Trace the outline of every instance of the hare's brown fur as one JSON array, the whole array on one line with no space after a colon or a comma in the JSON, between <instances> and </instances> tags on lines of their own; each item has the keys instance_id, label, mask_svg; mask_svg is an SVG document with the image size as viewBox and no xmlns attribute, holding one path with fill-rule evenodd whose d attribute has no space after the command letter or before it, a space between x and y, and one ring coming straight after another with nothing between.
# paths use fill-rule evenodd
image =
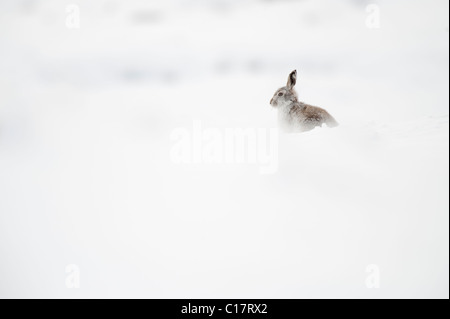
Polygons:
<instances>
[{"instance_id":1,"label":"hare's brown fur","mask_svg":"<svg viewBox=\"0 0 450 319\"><path fill-rule=\"evenodd\" d=\"M301 126L300 129L302 131L310 130L317 126L322 126L323 123L330 127L334 127L338 125L335 119L325 110L319 107L313 106L300 102L294 103L289 112L289 113L295 124L296 119Z\"/></svg>"}]
</instances>

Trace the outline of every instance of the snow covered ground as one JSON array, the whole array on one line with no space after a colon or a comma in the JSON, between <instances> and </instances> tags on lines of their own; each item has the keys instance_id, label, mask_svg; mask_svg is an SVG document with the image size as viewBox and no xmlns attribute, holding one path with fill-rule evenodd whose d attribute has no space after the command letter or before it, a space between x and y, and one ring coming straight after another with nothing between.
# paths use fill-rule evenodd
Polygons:
<instances>
[{"instance_id":1,"label":"snow covered ground","mask_svg":"<svg viewBox=\"0 0 450 319\"><path fill-rule=\"evenodd\" d=\"M284 1L253 0L173 1L0 0L0 297L43 297L258 298L449 298L449 77L448 0L391 1L324 0ZM303 134L279 135L272 154L273 174L260 174L261 162L206 163L202 157L197 163L176 163L172 155L177 142L173 132L188 132L190 144L195 144L195 130L225 138L227 129L270 132L276 125L276 113L268 102L294 68L299 72L297 88L302 101L326 108L341 124L337 129L318 129ZM74 8L79 9L79 28L72 28ZM371 16L379 8L379 28L374 27ZM72 290L73 279L79 275L80 287Z\"/></svg>"}]
</instances>

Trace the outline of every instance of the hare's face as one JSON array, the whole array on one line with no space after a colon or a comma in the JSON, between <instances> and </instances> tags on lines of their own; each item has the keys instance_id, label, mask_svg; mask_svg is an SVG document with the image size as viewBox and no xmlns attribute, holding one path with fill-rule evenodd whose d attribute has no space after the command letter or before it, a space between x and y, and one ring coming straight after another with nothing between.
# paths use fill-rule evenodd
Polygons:
<instances>
[{"instance_id":1,"label":"hare's face","mask_svg":"<svg viewBox=\"0 0 450 319\"><path fill-rule=\"evenodd\" d=\"M288 79L287 85L277 90L274 95L270 102L270 104L274 107L282 107L287 106L291 104L297 100L297 96L293 88L295 86L296 82L297 73L295 69L289 76Z\"/></svg>"},{"instance_id":2,"label":"hare's face","mask_svg":"<svg viewBox=\"0 0 450 319\"><path fill-rule=\"evenodd\" d=\"M289 90L285 87L284 87L277 90L271 100L270 103L273 107L281 107L286 106L290 104L295 101L295 93L291 90Z\"/></svg>"}]
</instances>

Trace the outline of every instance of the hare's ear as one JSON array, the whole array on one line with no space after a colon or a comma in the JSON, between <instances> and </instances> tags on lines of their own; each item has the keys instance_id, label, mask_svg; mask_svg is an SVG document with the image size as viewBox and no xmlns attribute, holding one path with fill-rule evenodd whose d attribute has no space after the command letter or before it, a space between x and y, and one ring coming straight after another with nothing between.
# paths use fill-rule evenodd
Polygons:
<instances>
[{"instance_id":1,"label":"hare's ear","mask_svg":"<svg viewBox=\"0 0 450 319\"><path fill-rule=\"evenodd\" d=\"M295 70L291 72L288 78L287 84L287 88L290 89L291 89L295 86L297 78L297 71Z\"/></svg>"}]
</instances>

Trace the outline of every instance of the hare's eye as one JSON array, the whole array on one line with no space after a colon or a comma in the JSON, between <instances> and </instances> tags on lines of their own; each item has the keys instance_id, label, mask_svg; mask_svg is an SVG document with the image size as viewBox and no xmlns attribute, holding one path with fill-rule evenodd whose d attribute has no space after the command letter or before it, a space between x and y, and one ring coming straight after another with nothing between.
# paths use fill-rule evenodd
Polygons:
<instances>
[{"instance_id":1,"label":"hare's eye","mask_svg":"<svg viewBox=\"0 0 450 319\"><path fill-rule=\"evenodd\" d=\"M279 94L278 92L278 96L283 96L283 93L281 91Z\"/></svg>"}]
</instances>

